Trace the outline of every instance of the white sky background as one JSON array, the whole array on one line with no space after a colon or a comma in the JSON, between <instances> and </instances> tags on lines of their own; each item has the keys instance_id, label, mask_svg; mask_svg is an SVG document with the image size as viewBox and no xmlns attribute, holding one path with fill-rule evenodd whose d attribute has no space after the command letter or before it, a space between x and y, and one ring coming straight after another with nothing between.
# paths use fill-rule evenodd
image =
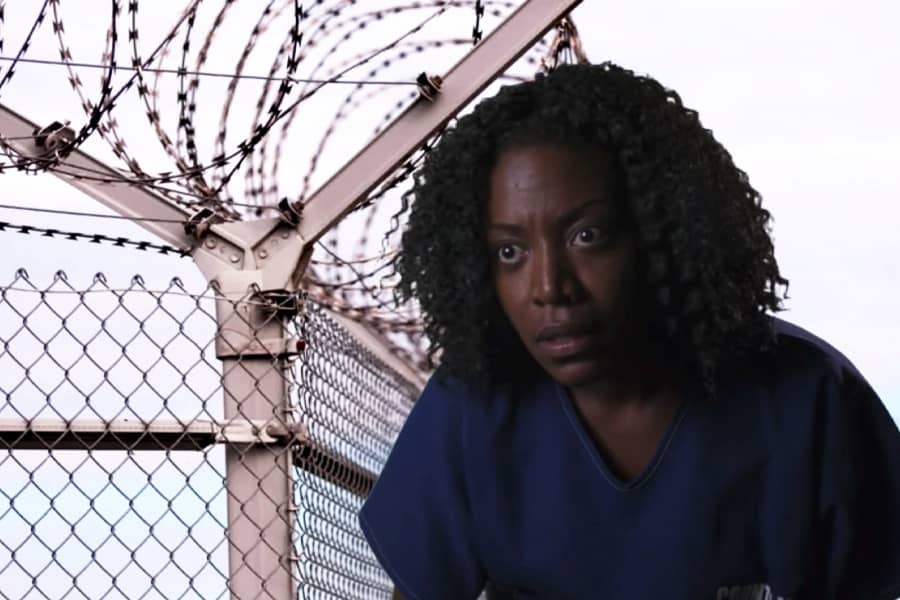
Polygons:
<instances>
[{"instance_id":1,"label":"white sky background","mask_svg":"<svg viewBox=\"0 0 900 600\"><path fill-rule=\"evenodd\" d=\"M695 109L746 172L774 217L775 251L783 272L792 282L785 317L823 337L844 352L872 383L896 419L900 421L900 370L895 342L900 336L900 236L896 236L900 196L900 119L896 98L900 91L900 47L895 28L900 21L900 4L887 0L843 1L763 1L603 2L588 0L575 15L591 60L609 59L652 76L679 92L685 104Z\"/></svg>"},{"instance_id":2,"label":"white sky background","mask_svg":"<svg viewBox=\"0 0 900 600\"><path fill-rule=\"evenodd\" d=\"M900 21L900 4L889 0L829 1L721 0L638 0L630 2L588 0L574 13L588 56L596 62L608 59L653 77L678 91L745 170L775 219L776 254L792 288L784 317L813 331L846 353L875 387L896 420L900 421L900 375L894 343L899 339L900 239L895 233L900 213L900 116L896 109L900 86L900 47L894 30ZM97 270L106 272L115 286L126 286L131 274L140 273L151 287L164 288L172 276L182 277L193 290L202 290L203 280L189 260L4 232L0 236L0 286L12 280L15 268L26 267L36 282L48 282L53 272L64 267L75 287L86 287ZM84 119L61 68L21 65L11 83L0 92L0 101L39 123L68 118L79 125ZM53 177L3 174L0 203L105 212L98 204ZM102 50L108 5L98 0L64 0L62 6L75 60L97 61ZM135 224L27 214L0 209L0 220L152 239ZM117 112L130 146L149 167L172 168L156 146L139 106L134 103ZM16 50L40 3L21 0L6 3L5 56ZM202 140L212 143L225 81L202 86L198 126L206 127ZM315 179L320 182L365 137L347 127ZM167 3L141 1L146 47L170 10ZM243 136L260 84L237 99L231 143ZM320 105L303 114L309 130L321 126L334 100L323 91ZM229 71L240 48L221 44L207 69ZM48 25L28 56L55 59L58 54ZM243 41L258 2L238 2L236 30ZM413 76L443 63L425 57L392 70L391 75ZM285 170L300 162L304 140L294 132L286 147ZM467 12L453 22L453 35L468 35L472 16ZM108 159L108 148L92 139L84 148ZM373 109L381 112L409 91L402 89ZM289 172L278 180L296 192L298 173ZM81 72L90 92L95 94L97 73ZM247 72L265 73L269 63L262 60Z\"/></svg>"}]
</instances>

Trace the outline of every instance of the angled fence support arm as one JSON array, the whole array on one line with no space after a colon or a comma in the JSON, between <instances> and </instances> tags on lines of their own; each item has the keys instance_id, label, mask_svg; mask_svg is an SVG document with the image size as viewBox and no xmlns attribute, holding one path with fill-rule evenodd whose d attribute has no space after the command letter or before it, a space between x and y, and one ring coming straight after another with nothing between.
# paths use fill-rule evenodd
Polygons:
<instances>
[{"instance_id":1,"label":"angled fence support arm","mask_svg":"<svg viewBox=\"0 0 900 600\"><path fill-rule=\"evenodd\" d=\"M124 217L135 219L136 223L168 244L184 250L190 249L195 260L204 272L232 267L243 259L244 249L238 244L211 231L202 245L197 245L196 240L187 233L184 225L192 218L192 211L174 203L146 187L125 181L121 173L78 148L66 152L55 165L70 173L82 173L89 178L81 178L59 172L52 168L47 171ZM48 160L48 149L40 147L34 134L42 128L5 105L0 104L0 139L9 158L15 163L20 159L39 168L42 161ZM49 209L52 201L48 199Z\"/></svg>"}]
</instances>

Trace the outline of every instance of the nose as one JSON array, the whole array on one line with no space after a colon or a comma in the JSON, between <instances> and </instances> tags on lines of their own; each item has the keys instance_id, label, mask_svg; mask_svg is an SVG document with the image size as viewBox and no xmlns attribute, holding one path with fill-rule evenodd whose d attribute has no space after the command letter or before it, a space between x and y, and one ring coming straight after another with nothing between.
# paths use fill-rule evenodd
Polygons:
<instances>
[{"instance_id":1,"label":"nose","mask_svg":"<svg viewBox=\"0 0 900 600\"><path fill-rule=\"evenodd\" d=\"M577 300L578 285L573 269L565 252L546 244L535 253L535 258L531 262L531 290L533 302L539 306L571 304Z\"/></svg>"}]
</instances>

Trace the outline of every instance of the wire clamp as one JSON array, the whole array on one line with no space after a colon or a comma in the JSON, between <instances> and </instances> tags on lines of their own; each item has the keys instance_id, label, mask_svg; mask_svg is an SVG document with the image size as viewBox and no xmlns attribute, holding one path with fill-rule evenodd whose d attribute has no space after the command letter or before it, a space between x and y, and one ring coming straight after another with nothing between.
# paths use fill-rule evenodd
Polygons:
<instances>
[{"instance_id":1,"label":"wire clamp","mask_svg":"<svg viewBox=\"0 0 900 600\"><path fill-rule=\"evenodd\" d=\"M585 52L576 26L571 17L564 17L556 25L555 33L546 56L540 60L542 69L545 73L553 72L562 62L567 54L575 64L589 64L589 60Z\"/></svg>"},{"instance_id":2,"label":"wire clamp","mask_svg":"<svg viewBox=\"0 0 900 600\"><path fill-rule=\"evenodd\" d=\"M257 290L256 295L265 305L269 312L283 319L293 319L303 312L306 298L302 291L293 291L285 289L272 289L268 290Z\"/></svg>"},{"instance_id":3,"label":"wire clamp","mask_svg":"<svg viewBox=\"0 0 900 600\"><path fill-rule=\"evenodd\" d=\"M444 80L439 75L430 76L423 72L417 77L416 82L420 96L430 102L434 102L441 89Z\"/></svg>"},{"instance_id":4,"label":"wire clamp","mask_svg":"<svg viewBox=\"0 0 900 600\"><path fill-rule=\"evenodd\" d=\"M278 203L277 207L281 217L286 223L294 227L298 225L302 217L303 204L299 202L291 202L287 197L283 197Z\"/></svg>"},{"instance_id":5,"label":"wire clamp","mask_svg":"<svg viewBox=\"0 0 900 600\"><path fill-rule=\"evenodd\" d=\"M287 445L302 442L308 439L308 433L302 423L285 423L271 422L255 419L234 419L220 425L215 437L216 443L237 444Z\"/></svg>"},{"instance_id":6,"label":"wire clamp","mask_svg":"<svg viewBox=\"0 0 900 600\"><path fill-rule=\"evenodd\" d=\"M198 240L202 240L209 230L210 226L216 223L222 222L222 218L214 211L210 208L204 207L193 213L184 225L185 232L190 236Z\"/></svg>"},{"instance_id":7,"label":"wire clamp","mask_svg":"<svg viewBox=\"0 0 900 600\"><path fill-rule=\"evenodd\" d=\"M35 145L42 151L44 155L57 154L63 149L74 142L76 135L74 130L69 125L69 120L64 123L55 121L50 124L42 128L37 129L33 131Z\"/></svg>"}]
</instances>

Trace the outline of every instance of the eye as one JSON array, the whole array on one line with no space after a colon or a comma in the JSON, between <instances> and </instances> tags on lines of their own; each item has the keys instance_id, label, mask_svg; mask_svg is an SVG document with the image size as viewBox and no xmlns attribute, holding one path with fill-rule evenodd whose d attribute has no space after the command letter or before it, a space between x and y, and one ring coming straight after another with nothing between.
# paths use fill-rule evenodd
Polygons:
<instances>
[{"instance_id":1,"label":"eye","mask_svg":"<svg viewBox=\"0 0 900 600\"><path fill-rule=\"evenodd\" d=\"M497 246L495 250L495 255L498 262L504 264L516 264L523 258L524 250L519 246L515 244L510 244L508 243Z\"/></svg>"},{"instance_id":2,"label":"eye","mask_svg":"<svg viewBox=\"0 0 900 600\"><path fill-rule=\"evenodd\" d=\"M575 246L589 246L607 243L611 240L609 232L599 227L585 227L577 230L570 243Z\"/></svg>"}]
</instances>

